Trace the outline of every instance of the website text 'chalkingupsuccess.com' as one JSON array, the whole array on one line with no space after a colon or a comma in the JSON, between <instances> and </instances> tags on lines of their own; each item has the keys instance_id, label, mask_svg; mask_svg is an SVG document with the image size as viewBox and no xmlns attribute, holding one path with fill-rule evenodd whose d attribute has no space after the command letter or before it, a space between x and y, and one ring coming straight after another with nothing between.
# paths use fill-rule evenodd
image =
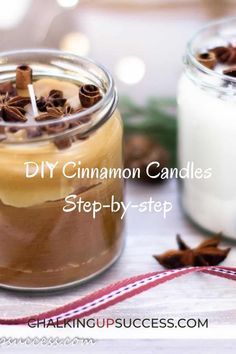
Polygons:
<instances>
[{"instance_id":1,"label":"website text 'chalkingupsuccess.com'","mask_svg":"<svg viewBox=\"0 0 236 354\"><path fill-rule=\"evenodd\" d=\"M101 318L97 319L93 318L78 319L68 320L60 320L60 321L51 319L43 320L36 320L32 318L28 322L28 326L31 328L114 328L118 329L131 328L155 329L188 328L192 329L201 328L209 328L209 322L207 318L202 319L198 318L181 318L177 319L171 318L157 318L153 317L153 318L112 318Z\"/></svg>"}]
</instances>

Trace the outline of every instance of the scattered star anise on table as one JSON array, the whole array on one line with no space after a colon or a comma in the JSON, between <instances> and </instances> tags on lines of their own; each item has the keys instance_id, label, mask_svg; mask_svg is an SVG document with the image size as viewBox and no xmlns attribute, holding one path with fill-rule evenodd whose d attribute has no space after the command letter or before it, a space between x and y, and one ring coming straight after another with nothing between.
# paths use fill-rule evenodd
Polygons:
<instances>
[{"instance_id":1,"label":"scattered star anise on table","mask_svg":"<svg viewBox=\"0 0 236 354\"><path fill-rule=\"evenodd\" d=\"M26 122L27 120L26 116L25 115L26 112L24 108L26 105L30 103L30 98L28 97L22 97L20 96L10 97L7 93L6 96L2 96L0 99L0 116L4 121L13 122Z\"/></svg>"},{"instance_id":2,"label":"scattered star anise on table","mask_svg":"<svg viewBox=\"0 0 236 354\"><path fill-rule=\"evenodd\" d=\"M177 237L178 250L170 250L161 255L154 255L154 258L164 267L169 269L173 269L191 266L215 266L224 261L228 254L231 248L221 249L218 247L221 240L221 235L212 238L202 242L198 247L194 248L190 248L182 239L178 234Z\"/></svg>"},{"instance_id":3,"label":"scattered star anise on table","mask_svg":"<svg viewBox=\"0 0 236 354\"><path fill-rule=\"evenodd\" d=\"M40 112L47 112L48 107L49 108L60 107L64 107L65 104L67 100L63 96L63 92L59 90L55 90L55 89L50 91L48 96L46 97L40 97L40 98L36 100L37 106Z\"/></svg>"}]
</instances>

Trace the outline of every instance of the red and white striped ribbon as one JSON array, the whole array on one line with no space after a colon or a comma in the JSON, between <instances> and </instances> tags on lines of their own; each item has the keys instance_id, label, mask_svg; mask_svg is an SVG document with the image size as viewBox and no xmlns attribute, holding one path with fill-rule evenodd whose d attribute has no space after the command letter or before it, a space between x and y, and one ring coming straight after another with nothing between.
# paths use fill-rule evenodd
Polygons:
<instances>
[{"instance_id":1,"label":"red and white striped ribbon","mask_svg":"<svg viewBox=\"0 0 236 354\"><path fill-rule=\"evenodd\" d=\"M10 319L0 319L0 325L19 325L26 324L33 319L36 321L43 320L47 321L52 320L59 324L66 320L80 319L98 312L127 299L137 295L161 284L181 276L196 272L200 272L232 280L236 280L236 268L226 267L189 267L180 269L160 271L137 276L117 282L106 287L100 290L90 294L76 301L57 308L53 310L39 314L28 316L29 317Z\"/></svg>"}]
</instances>

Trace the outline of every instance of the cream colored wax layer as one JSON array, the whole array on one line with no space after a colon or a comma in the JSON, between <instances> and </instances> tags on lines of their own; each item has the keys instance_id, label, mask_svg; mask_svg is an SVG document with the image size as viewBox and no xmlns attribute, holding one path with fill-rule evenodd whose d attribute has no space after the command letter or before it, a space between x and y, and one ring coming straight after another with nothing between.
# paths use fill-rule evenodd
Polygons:
<instances>
[{"instance_id":1,"label":"cream colored wax layer","mask_svg":"<svg viewBox=\"0 0 236 354\"><path fill-rule=\"evenodd\" d=\"M82 189L88 187L96 182L83 179L74 178L70 179L63 176L62 171L63 165L69 161L77 162L81 160L81 167L96 168L117 168L122 167L122 124L119 112L115 112L108 122L101 127L86 140L78 140L73 143L71 147L63 150L59 150L52 141L36 143L18 144L0 144L0 200L6 205L17 207L28 207L41 204L45 202L54 201L64 198L76 190ZM65 97L72 101L74 106L79 106L78 89L76 85L53 79L43 79L38 81L34 85L37 98L38 97L47 95L52 89L58 89L63 91ZM43 179L39 174L33 178L26 178L25 165L29 161L35 162L39 165L45 161L52 163L59 162L54 171L54 177L50 179L48 171ZM101 184L101 188L106 189L111 181L107 180ZM74 166L66 169L68 174L73 174L75 171Z\"/></svg>"}]
</instances>

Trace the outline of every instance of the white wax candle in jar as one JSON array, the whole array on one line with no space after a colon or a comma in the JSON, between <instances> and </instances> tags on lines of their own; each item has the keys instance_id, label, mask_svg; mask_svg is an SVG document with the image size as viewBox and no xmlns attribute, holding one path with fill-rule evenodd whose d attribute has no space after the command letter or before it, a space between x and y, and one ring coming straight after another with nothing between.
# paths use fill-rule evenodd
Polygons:
<instances>
[{"instance_id":1,"label":"white wax candle in jar","mask_svg":"<svg viewBox=\"0 0 236 354\"><path fill-rule=\"evenodd\" d=\"M178 96L179 144L179 168L186 167L188 162L193 162L195 167L211 171L209 178L192 178L181 180L181 196L183 208L188 216L203 229L216 233L222 233L228 237L236 239L236 191L235 187L236 179L236 46L236 18L225 21L218 21L204 28L195 35L188 45L185 57L185 71L180 80Z\"/></svg>"}]
</instances>

